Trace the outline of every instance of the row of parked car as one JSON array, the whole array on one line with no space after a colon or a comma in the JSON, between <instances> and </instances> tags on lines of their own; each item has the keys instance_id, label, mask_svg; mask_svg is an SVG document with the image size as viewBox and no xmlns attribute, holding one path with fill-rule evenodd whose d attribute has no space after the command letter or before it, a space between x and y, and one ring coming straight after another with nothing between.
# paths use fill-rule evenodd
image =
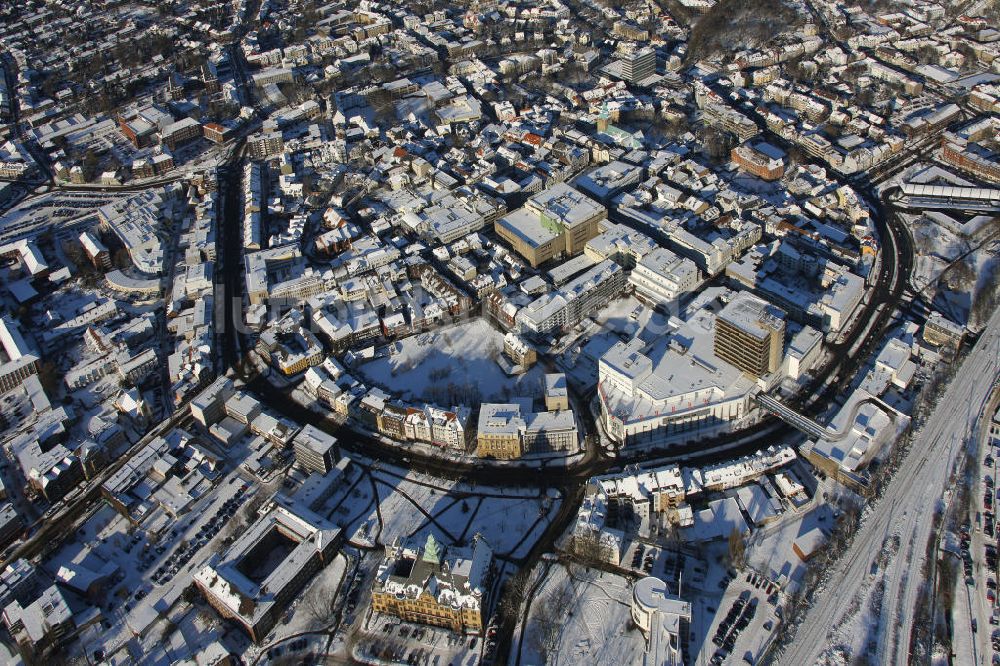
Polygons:
<instances>
[{"instance_id":1,"label":"row of parked car","mask_svg":"<svg viewBox=\"0 0 1000 666\"><path fill-rule=\"evenodd\" d=\"M407 646L380 644L382 645L370 645L369 652L372 656L385 661L390 661L393 663L403 663L409 666L414 666L431 663L438 664L440 660L440 655L434 655L428 650L424 648L418 648L408 649ZM434 659L432 663L430 659L432 655Z\"/></svg>"},{"instance_id":2,"label":"row of parked car","mask_svg":"<svg viewBox=\"0 0 1000 666\"><path fill-rule=\"evenodd\" d=\"M161 585L168 583L192 558L208 541L216 535L224 524L229 521L246 498L247 487L245 483L236 492L233 497L224 502L210 519L200 527L194 538L180 545L153 574L152 578L154 583Z\"/></svg>"},{"instance_id":3,"label":"row of parked car","mask_svg":"<svg viewBox=\"0 0 1000 666\"><path fill-rule=\"evenodd\" d=\"M727 654L732 652L739 634L748 626L755 616L758 603L757 597L751 598L750 592L745 590L733 603L725 618L719 625L712 642L721 649L714 655L712 663L721 664Z\"/></svg>"},{"instance_id":4,"label":"row of parked car","mask_svg":"<svg viewBox=\"0 0 1000 666\"><path fill-rule=\"evenodd\" d=\"M497 628L495 624L491 623L487 629L484 641L482 657L482 663L486 664L491 663L495 655L497 644L496 640Z\"/></svg>"},{"instance_id":5,"label":"row of parked car","mask_svg":"<svg viewBox=\"0 0 1000 666\"><path fill-rule=\"evenodd\" d=\"M997 535L993 510L995 482L991 472L995 469L993 456L989 453L984 458L984 468L988 470L983 479L982 512L977 511L975 518L976 531L982 530L984 534L984 562L986 570L985 576L984 595L992 608L997 602L997 577L998 555L995 540ZM972 551L972 523L967 520L959 529L961 557L966 585L976 588ZM1000 624L997 611L995 608L988 619L991 625ZM995 651L1000 651L1000 643L997 639L1000 634L998 629L992 636ZM970 623L973 634L979 630L977 618L973 617ZM993 663L1000 666L1000 654L993 653Z\"/></svg>"},{"instance_id":6,"label":"row of parked car","mask_svg":"<svg viewBox=\"0 0 1000 666\"><path fill-rule=\"evenodd\" d=\"M994 519L993 510L995 486L993 476L987 473L984 478L984 484L983 505L985 520L984 533L991 537L994 536Z\"/></svg>"},{"instance_id":7,"label":"row of parked car","mask_svg":"<svg viewBox=\"0 0 1000 666\"><path fill-rule=\"evenodd\" d=\"M646 574L651 574L656 558L660 552L657 548L649 547L639 544L633 554L631 565L634 570L642 569Z\"/></svg>"},{"instance_id":8,"label":"row of parked car","mask_svg":"<svg viewBox=\"0 0 1000 666\"><path fill-rule=\"evenodd\" d=\"M983 478L984 488L983 500L982 529L985 536L992 540L1000 536L1000 530L996 530L995 517L993 511L994 498L1000 499L996 494L994 477L988 471ZM998 559L996 545L987 540L984 549L984 559L987 570L984 595L989 603L995 606L997 599L997 569ZM967 584L971 586L975 585L975 579L973 575L970 549L971 537L970 531L971 525L965 524L960 531L963 564ZM993 648L992 663L996 666L1000 666L1000 629L995 629L990 636ZM989 470L995 470L993 455L987 454L984 461L984 467ZM995 607L989 617L989 624L999 625L998 612ZM973 617L972 624L973 633L977 630L977 621ZM977 526L979 521L979 516L977 512Z\"/></svg>"},{"instance_id":9,"label":"row of parked car","mask_svg":"<svg viewBox=\"0 0 1000 666\"><path fill-rule=\"evenodd\" d=\"M281 658L285 653L290 654L300 652L308 646L309 640L306 638L300 638L285 644L272 648L267 651L266 655L269 660L273 660Z\"/></svg>"}]
</instances>

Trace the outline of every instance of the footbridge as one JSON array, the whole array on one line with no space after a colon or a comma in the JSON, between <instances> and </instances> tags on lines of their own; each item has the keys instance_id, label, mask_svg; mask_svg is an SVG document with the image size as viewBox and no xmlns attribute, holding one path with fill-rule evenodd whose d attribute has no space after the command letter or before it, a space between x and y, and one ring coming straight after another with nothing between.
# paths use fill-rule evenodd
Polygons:
<instances>
[{"instance_id":1,"label":"footbridge","mask_svg":"<svg viewBox=\"0 0 1000 666\"><path fill-rule=\"evenodd\" d=\"M807 417L802 415L766 393L758 392L755 397L759 405L766 410L814 439L829 439L836 434Z\"/></svg>"}]
</instances>

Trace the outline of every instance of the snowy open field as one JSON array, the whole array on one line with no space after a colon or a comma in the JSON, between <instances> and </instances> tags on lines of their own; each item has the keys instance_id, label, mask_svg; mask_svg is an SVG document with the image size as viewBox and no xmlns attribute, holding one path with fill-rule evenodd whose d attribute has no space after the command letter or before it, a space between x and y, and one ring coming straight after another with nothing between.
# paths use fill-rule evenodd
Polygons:
<instances>
[{"instance_id":1,"label":"snowy open field","mask_svg":"<svg viewBox=\"0 0 1000 666\"><path fill-rule=\"evenodd\" d=\"M645 644L641 631L633 625L630 613L632 585L626 578L597 570L588 570L580 566L555 563L533 599L518 663L559 665L602 664L642 664Z\"/></svg>"},{"instance_id":2,"label":"snowy open field","mask_svg":"<svg viewBox=\"0 0 1000 666\"><path fill-rule=\"evenodd\" d=\"M494 360L503 350L503 335L482 318L453 326L409 337L389 345L394 352L389 358L379 358L358 367L358 372L364 380L375 383L409 401L426 401L448 406L459 404L474 406L483 401L502 401L514 396L542 397L543 370L537 365L521 376L508 377Z\"/></svg>"}]
</instances>

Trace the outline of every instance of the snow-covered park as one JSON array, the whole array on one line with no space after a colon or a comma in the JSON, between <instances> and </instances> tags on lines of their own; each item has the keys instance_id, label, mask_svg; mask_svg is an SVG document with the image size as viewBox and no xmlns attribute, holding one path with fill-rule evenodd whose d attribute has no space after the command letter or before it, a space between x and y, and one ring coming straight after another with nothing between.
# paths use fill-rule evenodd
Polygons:
<instances>
[{"instance_id":1,"label":"snow-covered park","mask_svg":"<svg viewBox=\"0 0 1000 666\"><path fill-rule=\"evenodd\" d=\"M642 663L646 640L631 620L630 611L632 584L624 577L572 564L553 563L532 602L520 648L519 663L526 664L630 664Z\"/></svg>"},{"instance_id":2,"label":"snow-covered park","mask_svg":"<svg viewBox=\"0 0 1000 666\"><path fill-rule=\"evenodd\" d=\"M361 473L361 467L352 467L343 491L331 497L322 510L329 518L343 527L352 543L367 547L391 544L397 539L423 541L430 531L444 544L467 543L477 531L484 537L499 557L523 558L548 526L561 501L558 491L550 490L540 496L536 490L516 490L479 486L474 487L451 481L425 477L415 472L392 468Z\"/></svg>"},{"instance_id":3,"label":"snow-covered park","mask_svg":"<svg viewBox=\"0 0 1000 666\"><path fill-rule=\"evenodd\" d=\"M357 370L365 381L377 384L409 401L426 401L444 405L463 404L475 407L480 401L503 401L515 396L540 398L544 372L538 365L522 375L508 377L495 360L503 349L503 335L482 318L408 337L391 344L389 356L375 359L360 366Z\"/></svg>"}]
</instances>

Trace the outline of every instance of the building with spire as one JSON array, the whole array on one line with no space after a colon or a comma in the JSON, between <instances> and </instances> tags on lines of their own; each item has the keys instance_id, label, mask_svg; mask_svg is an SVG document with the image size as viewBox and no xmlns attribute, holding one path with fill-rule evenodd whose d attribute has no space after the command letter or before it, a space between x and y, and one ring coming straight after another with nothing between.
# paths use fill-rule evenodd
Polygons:
<instances>
[{"instance_id":1,"label":"building with spire","mask_svg":"<svg viewBox=\"0 0 1000 666\"><path fill-rule=\"evenodd\" d=\"M494 570L492 549L478 533L469 546L443 548L431 532L422 546L405 545L397 541L386 548L385 559L378 569L372 592L372 609L377 612L394 615L406 621L443 627L459 632L478 634L482 631L485 613L489 606L486 596L491 586Z\"/></svg>"}]
</instances>

